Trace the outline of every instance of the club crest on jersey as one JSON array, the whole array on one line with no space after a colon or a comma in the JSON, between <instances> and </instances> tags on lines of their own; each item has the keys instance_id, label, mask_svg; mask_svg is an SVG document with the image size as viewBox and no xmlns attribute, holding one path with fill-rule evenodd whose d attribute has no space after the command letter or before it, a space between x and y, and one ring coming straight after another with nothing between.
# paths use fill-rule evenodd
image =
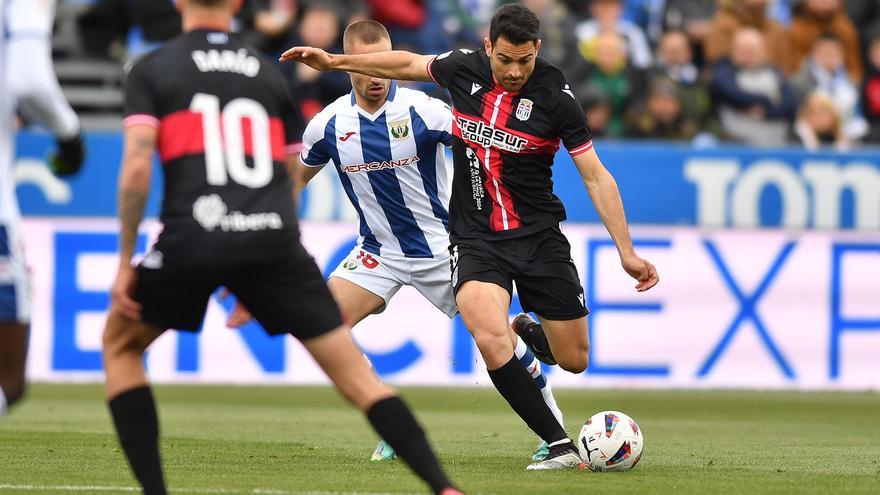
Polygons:
<instances>
[{"instance_id":1,"label":"club crest on jersey","mask_svg":"<svg viewBox=\"0 0 880 495\"><path fill-rule=\"evenodd\" d=\"M410 123L409 119L404 119L402 120L394 121L390 121L388 124L391 136L394 140L401 141L406 139L410 134Z\"/></svg>"},{"instance_id":2,"label":"club crest on jersey","mask_svg":"<svg viewBox=\"0 0 880 495\"><path fill-rule=\"evenodd\" d=\"M518 120L525 121L529 119L533 106L532 100L526 99L524 98L519 101L515 114Z\"/></svg>"}]
</instances>

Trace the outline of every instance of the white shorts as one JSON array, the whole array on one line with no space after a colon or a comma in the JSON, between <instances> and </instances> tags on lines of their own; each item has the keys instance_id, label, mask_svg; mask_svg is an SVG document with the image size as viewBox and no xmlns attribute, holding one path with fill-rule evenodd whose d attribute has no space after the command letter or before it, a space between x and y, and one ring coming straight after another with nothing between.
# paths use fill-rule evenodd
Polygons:
<instances>
[{"instance_id":1,"label":"white shorts","mask_svg":"<svg viewBox=\"0 0 880 495\"><path fill-rule=\"evenodd\" d=\"M30 278L24 255L23 246L18 234L18 225L0 222L0 323L18 323L25 324L30 322Z\"/></svg>"},{"instance_id":2,"label":"white shorts","mask_svg":"<svg viewBox=\"0 0 880 495\"><path fill-rule=\"evenodd\" d=\"M360 246L356 246L342 263L329 276L338 277L349 281L381 297L385 302L386 306L402 285L408 285L414 287L431 303L450 318L454 317L458 311L452 289L449 255L430 259L415 258L407 259L393 259L383 258L363 250ZM385 310L383 306L378 312Z\"/></svg>"}]
</instances>

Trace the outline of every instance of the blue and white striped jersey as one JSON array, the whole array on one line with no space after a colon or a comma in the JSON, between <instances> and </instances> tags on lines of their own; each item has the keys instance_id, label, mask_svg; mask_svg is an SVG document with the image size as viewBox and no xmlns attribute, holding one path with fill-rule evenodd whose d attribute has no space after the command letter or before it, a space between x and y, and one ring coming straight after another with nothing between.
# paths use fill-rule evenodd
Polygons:
<instances>
[{"instance_id":1,"label":"blue and white striped jersey","mask_svg":"<svg viewBox=\"0 0 880 495\"><path fill-rule=\"evenodd\" d=\"M320 167L332 162L336 168L345 191L360 219L360 244L365 251L385 257L400 258L431 258L448 255L448 207L451 183L451 170L447 168L443 146L451 143L452 112L444 103L419 91L399 87L392 81L387 102L373 115L356 105L354 93L339 98L312 119L303 136L302 162L307 166Z\"/></svg>"}]
</instances>

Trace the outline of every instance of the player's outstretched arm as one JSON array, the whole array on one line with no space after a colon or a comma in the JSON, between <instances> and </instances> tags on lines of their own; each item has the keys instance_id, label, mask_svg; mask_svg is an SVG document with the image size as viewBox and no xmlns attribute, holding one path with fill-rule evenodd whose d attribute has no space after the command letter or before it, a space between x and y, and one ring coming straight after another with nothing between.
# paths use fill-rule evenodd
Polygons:
<instances>
[{"instance_id":1,"label":"player's outstretched arm","mask_svg":"<svg viewBox=\"0 0 880 495\"><path fill-rule=\"evenodd\" d=\"M615 180L603 165L593 148L583 153L573 156L575 164L583 179L584 183L594 205L617 248L623 267L629 275L639 281L635 288L641 292L649 289L659 283L659 278L656 268L649 262L636 255L632 243L619 190Z\"/></svg>"},{"instance_id":2,"label":"player's outstretched arm","mask_svg":"<svg viewBox=\"0 0 880 495\"><path fill-rule=\"evenodd\" d=\"M431 55L421 55L405 51L398 50L354 55L330 54L320 48L306 47L293 47L283 53L279 59L281 62L294 61L302 63L320 71L330 71L334 70L361 73L366 75L388 79L432 82L433 80L428 72L427 65L435 57Z\"/></svg>"}]
</instances>

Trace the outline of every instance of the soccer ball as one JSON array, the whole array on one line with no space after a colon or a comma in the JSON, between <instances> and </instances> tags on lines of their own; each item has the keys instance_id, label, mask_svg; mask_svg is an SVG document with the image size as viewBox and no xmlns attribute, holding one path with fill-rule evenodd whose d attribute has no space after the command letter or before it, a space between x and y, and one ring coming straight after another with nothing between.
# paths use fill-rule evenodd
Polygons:
<instances>
[{"instance_id":1,"label":"soccer ball","mask_svg":"<svg viewBox=\"0 0 880 495\"><path fill-rule=\"evenodd\" d=\"M578 439L578 447L579 453L583 460L583 466L593 471L620 471L627 470L635 466L640 460L644 444L642 432L636 422L626 414L616 411L604 411L594 415L586 421L581 430Z\"/></svg>"}]
</instances>

